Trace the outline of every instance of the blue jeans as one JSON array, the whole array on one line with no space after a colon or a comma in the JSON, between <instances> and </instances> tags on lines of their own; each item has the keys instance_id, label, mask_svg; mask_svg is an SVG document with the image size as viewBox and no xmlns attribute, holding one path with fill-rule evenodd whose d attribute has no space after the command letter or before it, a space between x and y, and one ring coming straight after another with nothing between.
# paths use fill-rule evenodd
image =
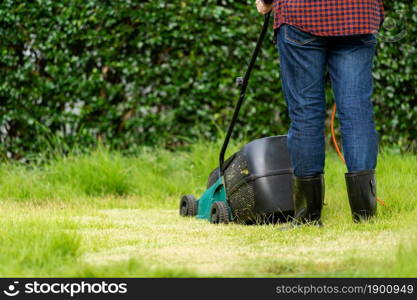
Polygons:
<instances>
[{"instance_id":1,"label":"blue jeans","mask_svg":"<svg viewBox=\"0 0 417 300\"><path fill-rule=\"evenodd\" d=\"M326 73L329 73L337 107L337 114L340 124L343 150L347 166L349 172L354 172L375 169L377 161L378 147L378 135L375 129L373 117L373 106L371 100L373 89L372 71L373 67L373 59L375 52L376 38L373 34L365 35L334 37L322 37L309 34L289 25L284 24L277 32L277 45L280 56L280 65L283 90L289 113L291 124L288 134L288 145L295 176L310 176L324 173L325 153L325 121L326 117L325 102L325 83Z\"/></svg>"}]
</instances>

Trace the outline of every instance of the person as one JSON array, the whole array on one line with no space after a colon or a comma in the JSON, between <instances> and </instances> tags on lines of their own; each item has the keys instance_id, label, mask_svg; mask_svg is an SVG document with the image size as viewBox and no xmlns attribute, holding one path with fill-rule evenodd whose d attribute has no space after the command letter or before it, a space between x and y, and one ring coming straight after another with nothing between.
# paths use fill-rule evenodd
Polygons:
<instances>
[{"instance_id":1,"label":"person","mask_svg":"<svg viewBox=\"0 0 417 300\"><path fill-rule=\"evenodd\" d=\"M384 19L383 0L256 0L258 11L264 14L274 10L274 28L280 60L282 87L291 122L288 134L288 144L294 176L293 196L295 211L293 224L321 224L321 213L324 199L325 127L325 80L327 72L330 78L340 123L343 149L348 171L345 175L348 197L354 222L365 221L376 215L376 186L375 173L378 151L378 134L375 128L372 102L373 84L372 74L376 43L376 35Z\"/></svg>"}]
</instances>

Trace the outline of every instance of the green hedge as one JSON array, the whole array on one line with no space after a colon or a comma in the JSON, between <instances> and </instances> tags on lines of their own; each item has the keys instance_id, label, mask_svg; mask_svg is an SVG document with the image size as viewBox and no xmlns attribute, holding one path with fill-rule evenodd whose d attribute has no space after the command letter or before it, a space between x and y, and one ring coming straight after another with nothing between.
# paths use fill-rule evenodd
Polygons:
<instances>
[{"instance_id":1,"label":"green hedge","mask_svg":"<svg viewBox=\"0 0 417 300\"><path fill-rule=\"evenodd\" d=\"M254 0L227 1L223 0L136 1L118 0L35 0L3 0L0 5L0 138L2 155L18 159L59 144L61 150L77 146L82 148L94 145L100 140L114 148L125 150L133 149L138 145L161 145L173 147L201 138L213 139L227 125L238 93L233 81L244 71L263 21L254 8ZM377 125L383 142L398 145L404 150L417 140L417 71L417 5L404 0L387 3L387 13L391 21L381 35L375 73L376 83L375 97ZM278 55L273 44L268 41L265 45L247 93L247 99L236 132L249 138L286 132L288 119L279 81ZM401 37L404 30L405 36L395 42L388 39Z\"/></svg>"}]
</instances>

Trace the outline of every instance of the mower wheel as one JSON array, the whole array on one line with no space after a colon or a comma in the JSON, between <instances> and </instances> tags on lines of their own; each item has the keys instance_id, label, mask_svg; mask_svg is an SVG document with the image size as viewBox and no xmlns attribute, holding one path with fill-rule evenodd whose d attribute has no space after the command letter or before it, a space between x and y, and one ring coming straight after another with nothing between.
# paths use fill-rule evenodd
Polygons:
<instances>
[{"instance_id":1,"label":"mower wheel","mask_svg":"<svg viewBox=\"0 0 417 300\"><path fill-rule=\"evenodd\" d=\"M224 224L228 224L229 220L229 211L228 207L226 203L218 201L219 202L214 202L211 209L211 215L210 222L214 224L218 224L220 223Z\"/></svg>"},{"instance_id":2,"label":"mower wheel","mask_svg":"<svg viewBox=\"0 0 417 300\"><path fill-rule=\"evenodd\" d=\"M184 195L181 199L179 209L180 216L184 216L182 217L189 216L196 216L198 211L198 203L196 198L192 195Z\"/></svg>"}]
</instances>

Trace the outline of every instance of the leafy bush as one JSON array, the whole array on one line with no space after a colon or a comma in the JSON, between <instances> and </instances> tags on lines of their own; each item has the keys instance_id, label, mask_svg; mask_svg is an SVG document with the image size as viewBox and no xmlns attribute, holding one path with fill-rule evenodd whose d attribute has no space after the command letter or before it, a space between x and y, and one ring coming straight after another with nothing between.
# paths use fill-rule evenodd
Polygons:
<instances>
[{"instance_id":1,"label":"leafy bush","mask_svg":"<svg viewBox=\"0 0 417 300\"><path fill-rule=\"evenodd\" d=\"M263 20L256 11L253 0L183 0L179 1L73 0L54 1L50 0L4 0L0 5L0 138L2 155L18 159L53 146L65 152L76 145L82 148L95 145L99 139L113 148L130 151L137 145L162 145L172 147L200 138L214 139L220 129L226 128L238 92L233 81L244 72ZM387 14L394 22L382 32L375 72L376 84L375 98L378 129L384 142L407 148L417 139L417 86L417 45L417 5L404 0L387 3ZM288 119L279 81L278 55L273 44L266 42L254 74L236 132L249 138L286 132Z\"/></svg>"}]
</instances>

